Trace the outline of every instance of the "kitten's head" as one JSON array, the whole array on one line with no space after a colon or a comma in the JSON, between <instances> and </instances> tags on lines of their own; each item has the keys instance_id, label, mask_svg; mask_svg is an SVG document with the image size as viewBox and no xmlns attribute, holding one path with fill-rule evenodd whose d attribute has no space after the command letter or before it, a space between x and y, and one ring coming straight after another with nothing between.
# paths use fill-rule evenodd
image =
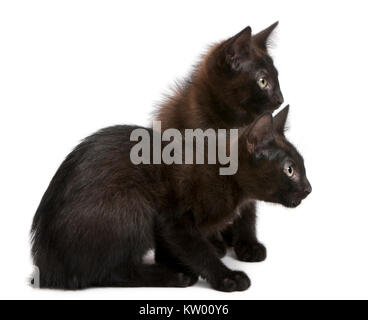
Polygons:
<instances>
[{"instance_id":1,"label":"kitten's head","mask_svg":"<svg viewBox=\"0 0 368 320\"><path fill-rule=\"evenodd\" d=\"M249 175L251 178L251 184L247 188L252 190L252 196L257 200L278 203L288 207L296 207L311 193L312 188L307 178L303 158L296 149L285 137L284 133L289 107L289 105L273 118L270 113L266 113L258 118L241 137L240 153L246 156L239 161L245 161L247 165L243 167L241 162L239 163L240 183L249 183Z\"/></svg>"},{"instance_id":2,"label":"kitten's head","mask_svg":"<svg viewBox=\"0 0 368 320\"><path fill-rule=\"evenodd\" d=\"M270 56L267 51L267 44L271 34L278 24L277 22L261 32L253 36L250 26L233 37L223 42L214 48L207 57L207 71L213 91L229 111L245 111L255 116L261 115L264 111L272 111L278 108L284 101L280 88L278 78L278 73Z\"/></svg>"}]
</instances>

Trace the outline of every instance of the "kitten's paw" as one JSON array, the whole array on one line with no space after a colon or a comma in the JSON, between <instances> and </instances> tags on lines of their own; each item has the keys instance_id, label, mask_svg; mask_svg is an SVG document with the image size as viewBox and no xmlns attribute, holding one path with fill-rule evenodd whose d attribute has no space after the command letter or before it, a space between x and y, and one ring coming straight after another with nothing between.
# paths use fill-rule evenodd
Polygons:
<instances>
[{"instance_id":1,"label":"kitten's paw","mask_svg":"<svg viewBox=\"0 0 368 320\"><path fill-rule=\"evenodd\" d=\"M260 243L239 243L234 246L234 249L238 259L241 261L248 262L261 262L265 260L267 256L267 251L265 247L265 246Z\"/></svg>"},{"instance_id":2,"label":"kitten's paw","mask_svg":"<svg viewBox=\"0 0 368 320\"><path fill-rule=\"evenodd\" d=\"M251 282L247 275L243 272L239 271L231 271L230 273L225 276L221 278L216 280L212 285L215 290L226 292L243 291L247 290L250 286Z\"/></svg>"},{"instance_id":3,"label":"kitten's paw","mask_svg":"<svg viewBox=\"0 0 368 320\"><path fill-rule=\"evenodd\" d=\"M196 282L197 284L199 277L193 274L182 273L178 273L177 276L177 278L174 285L176 287L186 287L193 286Z\"/></svg>"}]
</instances>

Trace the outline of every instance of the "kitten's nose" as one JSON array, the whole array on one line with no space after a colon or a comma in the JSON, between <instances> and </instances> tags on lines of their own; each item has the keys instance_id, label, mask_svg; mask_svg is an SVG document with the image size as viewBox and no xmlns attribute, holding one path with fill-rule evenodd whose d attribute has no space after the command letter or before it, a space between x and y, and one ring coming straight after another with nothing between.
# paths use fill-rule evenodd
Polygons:
<instances>
[{"instance_id":1,"label":"kitten's nose","mask_svg":"<svg viewBox=\"0 0 368 320\"><path fill-rule=\"evenodd\" d=\"M312 187L308 181L304 189L304 194L306 198L312 191Z\"/></svg>"},{"instance_id":2,"label":"kitten's nose","mask_svg":"<svg viewBox=\"0 0 368 320\"><path fill-rule=\"evenodd\" d=\"M281 92L278 93L276 99L277 97L277 103L280 105L282 105L284 101L284 98Z\"/></svg>"}]
</instances>

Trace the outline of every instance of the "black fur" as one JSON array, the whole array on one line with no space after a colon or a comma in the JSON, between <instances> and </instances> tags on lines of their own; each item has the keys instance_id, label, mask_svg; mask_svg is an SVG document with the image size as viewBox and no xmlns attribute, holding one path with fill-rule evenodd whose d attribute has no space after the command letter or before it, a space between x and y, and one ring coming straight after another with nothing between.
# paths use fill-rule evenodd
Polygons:
<instances>
[{"instance_id":1,"label":"black fur","mask_svg":"<svg viewBox=\"0 0 368 320\"><path fill-rule=\"evenodd\" d=\"M119 126L105 129L85 139L65 160L53 178L37 210L32 227L33 242L32 251L34 263L40 270L40 285L44 288L79 289L90 287L119 286L169 286L184 287L194 284L200 276L208 280L214 289L225 291L242 291L250 287L250 279L242 272L229 270L218 257L219 251L208 239L214 237L233 220L236 209L247 204L250 199L276 202L290 207L301 201L310 192L302 158L296 150L278 130L279 116L273 122L270 113L261 117L239 137L239 172L233 176L219 176L217 165L133 165L130 160L130 151L134 143L130 141L131 131L137 127ZM156 265L144 265L141 260L149 249L156 249ZM285 174L285 163L293 162L296 178L292 179ZM258 256L262 257L262 248L250 247L248 251L256 251Z\"/></svg>"},{"instance_id":2,"label":"black fur","mask_svg":"<svg viewBox=\"0 0 368 320\"><path fill-rule=\"evenodd\" d=\"M266 111L275 111L284 101L278 79L278 72L267 50L270 37L279 23L275 23L254 36L250 27L247 27L234 36L213 46L194 70L191 77L181 85L169 99L159 107L156 119L161 121L163 128L174 128L178 129L195 128L205 129L210 128L241 128L252 123L260 115ZM256 240L256 216L255 203L250 203L239 210L240 218L234 221L234 227L230 227L223 236L217 235L214 243L223 255L225 243L221 243L221 237L229 238L231 232L237 232L233 236L237 239L235 249L240 260L250 262L263 260L266 256L266 248ZM256 81L264 77L268 83L267 88L261 89ZM228 245L232 246L233 242L227 241ZM252 251L248 248L257 248ZM244 235L247 231L250 235ZM252 239L251 243L246 239Z\"/></svg>"}]
</instances>

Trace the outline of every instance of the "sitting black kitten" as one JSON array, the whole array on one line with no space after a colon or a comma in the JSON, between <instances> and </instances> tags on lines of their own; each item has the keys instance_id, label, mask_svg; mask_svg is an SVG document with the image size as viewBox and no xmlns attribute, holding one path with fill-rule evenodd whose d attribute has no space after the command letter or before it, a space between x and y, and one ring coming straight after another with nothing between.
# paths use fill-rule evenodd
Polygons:
<instances>
[{"instance_id":1,"label":"sitting black kitten","mask_svg":"<svg viewBox=\"0 0 368 320\"><path fill-rule=\"evenodd\" d=\"M271 114L265 114L258 119L239 136L239 170L234 176L219 176L217 165L133 165L130 159L130 151L135 143L130 141L131 132L137 127L118 126L105 129L85 139L65 160L53 178L37 210L32 227L33 241L32 253L35 265L40 269L40 287L47 288L78 289L90 287L102 287L169 286L184 287L194 284L201 275L215 289L228 292L246 290L251 284L245 273L228 269L217 256L213 246L207 239L225 228L228 222L233 220L237 208L250 199L274 202L289 207L296 207L310 192L310 185L306 176L302 157L283 135L285 110L273 119ZM153 247L156 251L156 265L144 265L142 259L146 252Z\"/></svg>"},{"instance_id":2,"label":"sitting black kitten","mask_svg":"<svg viewBox=\"0 0 368 320\"><path fill-rule=\"evenodd\" d=\"M163 128L185 129L190 128L216 129L221 128L240 128L251 123L265 111L275 111L284 101L278 78L278 72L268 51L268 42L278 24L277 22L262 31L253 35L249 26L234 36L211 47L186 81L179 85L171 97L161 105L157 111L156 119L161 121ZM234 246L238 259L242 261L252 262L261 261L266 258L266 248L258 242L256 235L256 201L247 201L238 211L238 217L234 224L223 233L214 236L210 239L216 247L219 256L225 255L228 246ZM223 242L222 236L227 242Z\"/></svg>"}]
</instances>

